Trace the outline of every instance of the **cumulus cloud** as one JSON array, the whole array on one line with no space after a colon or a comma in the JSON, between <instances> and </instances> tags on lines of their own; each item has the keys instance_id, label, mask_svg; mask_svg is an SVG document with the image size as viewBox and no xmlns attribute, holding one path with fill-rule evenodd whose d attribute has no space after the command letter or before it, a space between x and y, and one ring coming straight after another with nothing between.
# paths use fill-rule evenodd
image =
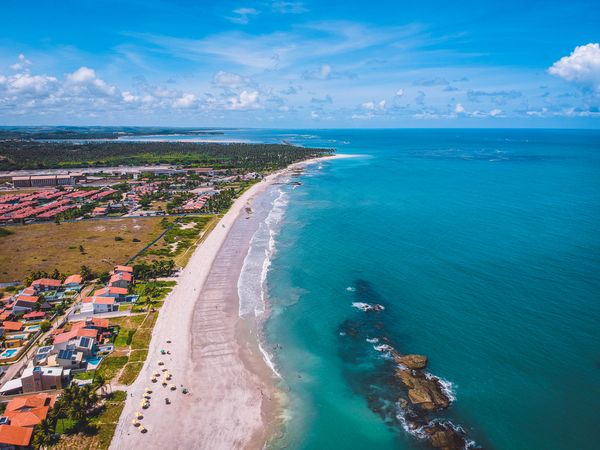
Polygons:
<instances>
[{"instance_id":1,"label":"cumulus cloud","mask_svg":"<svg viewBox=\"0 0 600 450\"><path fill-rule=\"evenodd\" d=\"M398 97L402 97L404 94L404 89L401 88L397 90L395 96Z\"/></svg>"},{"instance_id":2,"label":"cumulus cloud","mask_svg":"<svg viewBox=\"0 0 600 450\"><path fill-rule=\"evenodd\" d=\"M18 70L23 70L27 68L28 66L32 64L25 56L25 55L21 53L18 57L18 61L14 64L10 66L10 68L17 71Z\"/></svg>"},{"instance_id":3,"label":"cumulus cloud","mask_svg":"<svg viewBox=\"0 0 600 450\"><path fill-rule=\"evenodd\" d=\"M461 103L457 103L454 109L455 113L460 114L461 114L465 113L465 109L463 105Z\"/></svg>"},{"instance_id":4,"label":"cumulus cloud","mask_svg":"<svg viewBox=\"0 0 600 450\"><path fill-rule=\"evenodd\" d=\"M259 100L259 92L254 90L244 90L238 95L228 97L228 101L225 109L234 110L244 110L257 109L260 107Z\"/></svg>"},{"instance_id":5,"label":"cumulus cloud","mask_svg":"<svg viewBox=\"0 0 600 450\"><path fill-rule=\"evenodd\" d=\"M112 96L118 94L118 89L114 86L109 85L102 79L98 78L94 70L87 67L81 67L74 72L67 75L67 79L64 86L68 91L72 91L79 95L86 94Z\"/></svg>"},{"instance_id":6,"label":"cumulus cloud","mask_svg":"<svg viewBox=\"0 0 600 450\"><path fill-rule=\"evenodd\" d=\"M234 88L240 87L246 84L244 78L237 74L223 71L220 71L214 75L213 79L213 83L219 87Z\"/></svg>"},{"instance_id":7,"label":"cumulus cloud","mask_svg":"<svg viewBox=\"0 0 600 450\"><path fill-rule=\"evenodd\" d=\"M557 76L565 80L579 85L582 87L594 90L596 93L600 93L600 44L596 43L589 43L589 44L576 47L570 55L563 57L552 65L547 71L551 74Z\"/></svg>"},{"instance_id":8,"label":"cumulus cloud","mask_svg":"<svg viewBox=\"0 0 600 450\"><path fill-rule=\"evenodd\" d=\"M193 106L197 101L197 99L196 95L188 93L189 94L185 94L178 98L174 101L174 106L178 108L189 108Z\"/></svg>"}]
</instances>

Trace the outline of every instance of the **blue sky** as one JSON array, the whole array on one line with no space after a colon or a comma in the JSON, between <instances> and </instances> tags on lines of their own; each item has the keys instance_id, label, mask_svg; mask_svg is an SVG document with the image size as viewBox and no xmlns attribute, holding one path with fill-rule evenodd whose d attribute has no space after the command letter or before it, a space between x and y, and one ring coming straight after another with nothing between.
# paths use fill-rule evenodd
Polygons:
<instances>
[{"instance_id":1,"label":"blue sky","mask_svg":"<svg viewBox=\"0 0 600 450\"><path fill-rule=\"evenodd\" d=\"M499 2L397 1L149 1L64 1L4 2L0 42L0 124L67 124L294 127L600 127L600 15L597 1L510 1Z\"/></svg>"}]
</instances>

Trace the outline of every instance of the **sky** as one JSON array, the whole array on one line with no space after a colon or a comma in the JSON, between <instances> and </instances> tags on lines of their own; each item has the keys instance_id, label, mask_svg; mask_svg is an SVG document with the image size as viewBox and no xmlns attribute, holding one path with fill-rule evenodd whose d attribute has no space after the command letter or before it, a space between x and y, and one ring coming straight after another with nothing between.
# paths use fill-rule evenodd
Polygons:
<instances>
[{"instance_id":1,"label":"sky","mask_svg":"<svg viewBox=\"0 0 600 450\"><path fill-rule=\"evenodd\" d=\"M539 127L600 128L600 7L597 1L402 1L301 1L63 0L56 2L31 0L19 2L3 2L0 32L0 125L133 125L288 128L451 127Z\"/></svg>"}]
</instances>

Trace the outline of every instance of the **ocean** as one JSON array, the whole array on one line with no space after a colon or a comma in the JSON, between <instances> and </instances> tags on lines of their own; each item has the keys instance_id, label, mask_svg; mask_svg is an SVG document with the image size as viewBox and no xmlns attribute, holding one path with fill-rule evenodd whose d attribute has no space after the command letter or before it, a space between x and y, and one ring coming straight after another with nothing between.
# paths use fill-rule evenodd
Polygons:
<instances>
[{"instance_id":1,"label":"ocean","mask_svg":"<svg viewBox=\"0 0 600 450\"><path fill-rule=\"evenodd\" d=\"M427 372L440 380L452 402L447 410L428 414L426 419L460 426L471 446L502 449L594 449L600 441L600 429L597 425L600 390L600 132L567 130L245 130L227 131L223 139L270 142L284 141L307 146L326 146L357 157L313 164L297 179L302 185L281 184L268 194L275 205L253 241L239 288L269 303L270 315L265 324L265 353L269 354L287 397L285 433L271 444L275 448L312 449L429 449L421 434L408 426L399 399L407 394L399 387L388 345L401 354L419 354L428 356ZM357 307L364 303L384 306L382 311L366 312Z\"/></svg>"}]
</instances>

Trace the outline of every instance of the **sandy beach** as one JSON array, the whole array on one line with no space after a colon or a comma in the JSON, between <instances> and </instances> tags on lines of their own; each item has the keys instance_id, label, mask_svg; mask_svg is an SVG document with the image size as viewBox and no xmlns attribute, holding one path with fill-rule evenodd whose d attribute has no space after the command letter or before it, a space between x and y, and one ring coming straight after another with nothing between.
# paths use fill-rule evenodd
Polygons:
<instances>
[{"instance_id":1,"label":"sandy beach","mask_svg":"<svg viewBox=\"0 0 600 450\"><path fill-rule=\"evenodd\" d=\"M268 211L253 211L253 201L270 186L291 171L317 161L343 157L347 155L336 155L294 164L282 171L269 175L238 198L216 227L196 250L178 279L178 283L163 305L153 332L148 357L138 378L128 390L128 397L110 448L115 450L137 448L202 449L263 448L277 426L278 396L274 374L264 361L258 345L256 321L241 319L238 313L237 281L253 235ZM173 391L157 382L151 383L152 372L161 372L163 368L167 368L177 389ZM130 423L138 410L145 416L141 421L148 432L143 434ZM144 410L139 406L146 387L152 390L149 409ZM160 349L168 350L171 354L161 355ZM189 394L182 394L182 387L189 389ZM166 397L172 402L167 406Z\"/></svg>"}]
</instances>

